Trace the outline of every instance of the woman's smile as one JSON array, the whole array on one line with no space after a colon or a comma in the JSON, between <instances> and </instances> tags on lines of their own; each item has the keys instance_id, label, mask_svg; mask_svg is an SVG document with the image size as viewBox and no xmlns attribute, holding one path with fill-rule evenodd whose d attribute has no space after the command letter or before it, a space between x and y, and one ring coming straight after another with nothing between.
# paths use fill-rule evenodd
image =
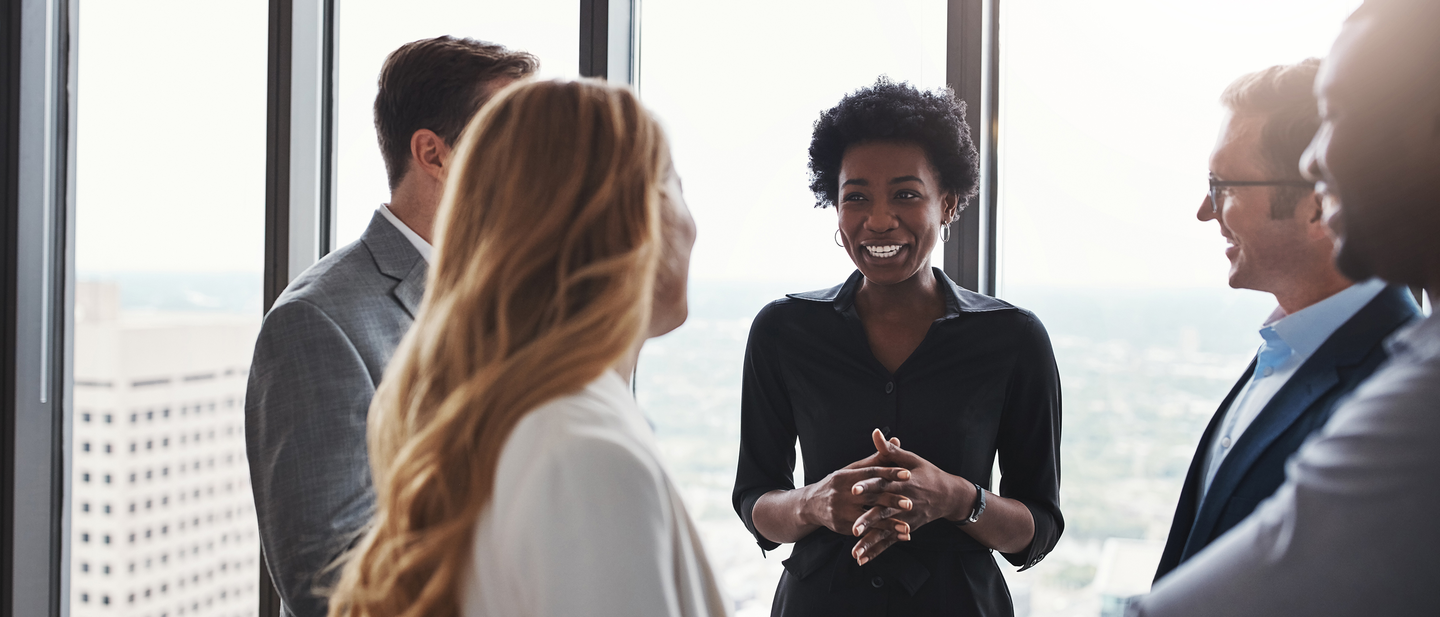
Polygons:
<instances>
[{"instance_id":1,"label":"woman's smile","mask_svg":"<svg viewBox=\"0 0 1440 617\"><path fill-rule=\"evenodd\" d=\"M898 256L909 245L903 244L877 244L875 245L863 245L863 247L870 258L876 260L888 261Z\"/></svg>"}]
</instances>

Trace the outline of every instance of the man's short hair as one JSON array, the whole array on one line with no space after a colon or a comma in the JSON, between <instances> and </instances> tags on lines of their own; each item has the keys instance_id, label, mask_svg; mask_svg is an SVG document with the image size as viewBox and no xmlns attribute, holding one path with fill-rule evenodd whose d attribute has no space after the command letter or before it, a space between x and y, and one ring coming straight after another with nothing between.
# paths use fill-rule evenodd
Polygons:
<instances>
[{"instance_id":1,"label":"man's short hair","mask_svg":"<svg viewBox=\"0 0 1440 617\"><path fill-rule=\"evenodd\" d=\"M465 38L442 36L408 43L388 55L380 73L374 108L374 123L387 172L390 189L394 190L407 172L411 156L411 138L416 131L428 128L452 147L463 129L489 96L488 83L499 78L519 79L533 74L539 67L538 58L526 52L510 50L501 45Z\"/></svg>"},{"instance_id":2,"label":"man's short hair","mask_svg":"<svg viewBox=\"0 0 1440 617\"><path fill-rule=\"evenodd\" d=\"M1263 121L1259 142L1262 156L1273 177L1257 179L1302 180L1298 163L1321 125L1314 86L1320 63L1319 58L1311 58L1295 64L1275 66L1242 76L1229 85L1222 95L1221 102L1237 116L1262 117ZM1275 187L1271 205L1271 218L1278 219L1294 217L1294 203L1310 191L1300 187Z\"/></svg>"}]
</instances>

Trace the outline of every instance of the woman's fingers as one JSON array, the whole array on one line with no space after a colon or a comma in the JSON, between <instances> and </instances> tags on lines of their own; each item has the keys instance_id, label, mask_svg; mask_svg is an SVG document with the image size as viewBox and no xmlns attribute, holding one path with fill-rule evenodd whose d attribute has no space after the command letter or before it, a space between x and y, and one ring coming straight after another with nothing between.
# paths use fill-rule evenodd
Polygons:
<instances>
[{"instance_id":1,"label":"woman's fingers","mask_svg":"<svg viewBox=\"0 0 1440 617\"><path fill-rule=\"evenodd\" d=\"M856 559L859 565L863 565L878 556L891 546L900 541L907 541L911 538L908 533L900 533L884 529L876 529L869 532L859 540L852 550L852 557Z\"/></svg>"},{"instance_id":2,"label":"woman's fingers","mask_svg":"<svg viewBox=\"0 0 1440 617\"><path fill-rule=\"evenodd\" d=\"M908 511L914 506L907 492L907 483L902 481L895 481L884 478L871 478L856 483L852 488L852 494L860 497L865 505L870 506L881 505Z\"/></svg>"},{"instance_id":3,"label":"woman's fingers","mask_svg":"<svg viewBox=\"0 0 1440 617\"><path fill-rule=\"evenodd\" d=\"M857 518L852 526L852 535L857 536L861 536L885 517L880 516L885 508L869 508Z\"/></svg>"},{"instance_id":4,"label":"woman's fingers","mask_svg":"<svg viewBox=\"0 0 1440 617\"><path fill-rule=\"evenodd\" d=\"M879 429L874 429L872 433L872 441L877 451L875 456L881 465L888 464L912 469L925 463L924 459L901 448L899 437L892 437L887 440Z\"/></svg>"},{"instance_id":5,"label":"woman's fingers","mask_svg":"<svg viewBox=\"0 0 1440 617\"><path fill-rule=\"evenodd\" d=\"M855 495L863 495L869 493L877 493L892 490L892 487L901 482L882 477L874 477L861 480L852 485L851 493Z\"/></svg>"},{"instance_id":6,"label":"woman's fingers","mask_svg":"<svg viewBox=\"0 0 1440 617\"><path fill-rule=\"evenodd\" d=\"M876 449L878 455L883 455L889 452L889 448L890 444L879 429L874 429L872 432L872 441Z\"/></svg>"},{"instance_id":7,"label":"woman's fingers","mask_svg":"<svg viewBox=\"0 0 1440 617\"><path fill-rule=\"evenodd\" d=\"M901 493L888 491L874 494L867 505L874 507L884 507L902 512L908 512L914 508L913 500L909 497Z\"/></svg>"},{"instance_id":8,"label":"woman's fingers","mask_svg":"<svg viewBox=\"0 0 1440 617\"><path fill-rule=\"evenodd\" d=\"M876 529L864 534L852 549L852 557L862 565L881 552L875 549L883 540L891 536L895 535L893 531L882 529Z\"/></svg>"},{"instance_id":9,"label":"woman's fingers","mask_svg":"<svg viewBox=\"0 0 1440 617\"><path fill-rule=\"evenodd\" d=\"M876 506L867 510L858 517L852 527L852 534L859 537L871 529L882 528L906 534L910 532L910 523L891 518L906 511L898 508L883 506Z\"/></svg>"},{"instance_id":10,"label":"woman's fingers","mask_svg":"<svg viewBox=\"0 0 1440 617\"><path fill-rule=\"evenodd\" d=\"M929 463L921 457L902 448L897 437L888 442L883 442L884 450L878 450L877 453L882 461L887 464L913 469Z\"/></svg>"},{"instance_id":11,"label":"woman's fingers","mask_svg":"<svg viewBox=\"0 0 1440 617\"><path fill-rule=\"evenodd\" d=\"M851 492L852 495L864 495L878 493L886 491L889 486L895 483L895 482L883 477L874 477L861 480L852 485Z\"/></svg>"},{"instance_id":12,"label":"woman's fingers","mask_svg":"<svg viewBox=\"0 0 1440 617\"><path fill-rule=\"evenodd\" d=\"M842 486L846 484L850 485L850 494L859 495L864 489L855 487L862 482L871 479L878 479L890 481L904 481L910 479L912 473L907 469L895 467L884 467L875 466L856 469L841 470L835 473L834 477Z\"/></svg>"}]
</instances>

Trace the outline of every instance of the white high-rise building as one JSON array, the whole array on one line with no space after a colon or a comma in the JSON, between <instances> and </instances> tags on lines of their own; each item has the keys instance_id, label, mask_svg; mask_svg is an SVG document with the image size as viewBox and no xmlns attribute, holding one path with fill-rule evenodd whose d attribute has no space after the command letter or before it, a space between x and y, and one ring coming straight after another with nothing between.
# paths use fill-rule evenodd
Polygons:
<instances>
[{"instance_id":1,"label":"white high-rise building","mask_svg":"<svg viewBox=\"0 0 1440 617\"><path fill-rule=\"evenodd\" d=\"M201 615L219 617L253 616L257 609L259 547L245 450L243 403L248 366L259 324L259 317L201 313L121 313L117 285L80 282L76 291L72 496L70 614L76 617L102 616L169 617Z\"/></svg>"}]
</instances>

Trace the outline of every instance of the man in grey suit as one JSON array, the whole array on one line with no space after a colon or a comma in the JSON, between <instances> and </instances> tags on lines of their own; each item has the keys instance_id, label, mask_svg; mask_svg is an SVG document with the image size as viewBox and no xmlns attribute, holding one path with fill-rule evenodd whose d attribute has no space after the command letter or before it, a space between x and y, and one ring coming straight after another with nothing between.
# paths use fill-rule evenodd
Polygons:
<instances>
[{"instance_id":1,"label":"man in grey suit","mask_svg":"<svg viewBox=\"0 0 1440 617\"><path fill-rule=\"evenodd\" d=\"M476 40L442 37L409 43L389 55L381 71L375 103L375 123L391 189L391 202L380 206L360 239L328 255L294 280L276 301L262 324L251 367L245 405L247 450L265 562L289 616L324 617L327 601L319 592L335 580L330 566L360 536L372 512L374 500L367 457L366 420L371 398L398 343L412 323L423 296L434 224L452 148L468 121L489 97L509 83L533 74L539 63L532 55Z\"/></svg>"},{"instance_id":2,"label":"man in grey suit","mask_svg":"<svg viewBox=\"0 0 1440 617\"><path fill-rule=\"evenodd\" d=\"M1391 359L1337 409L1327 425L1299 450L1288 466L1286 482L1248 518L1156 584L1151 594L1130 605L1131 614L1146 616L1265 616L1436 615L1440 608L1437 598L1440 496L1440 316L1432 316L1403 328L1387 341ZM1429 0L1368 0L1346 23L1315 83L1323 122L1301 165L1331 199L1325 209L1337 241L1336 261L1343 274L1358 279L1376 276L1394 283L1426 287L1433 304L1440 289L1440 69L1440 2Z\"/></svg>"}]
</instances>

